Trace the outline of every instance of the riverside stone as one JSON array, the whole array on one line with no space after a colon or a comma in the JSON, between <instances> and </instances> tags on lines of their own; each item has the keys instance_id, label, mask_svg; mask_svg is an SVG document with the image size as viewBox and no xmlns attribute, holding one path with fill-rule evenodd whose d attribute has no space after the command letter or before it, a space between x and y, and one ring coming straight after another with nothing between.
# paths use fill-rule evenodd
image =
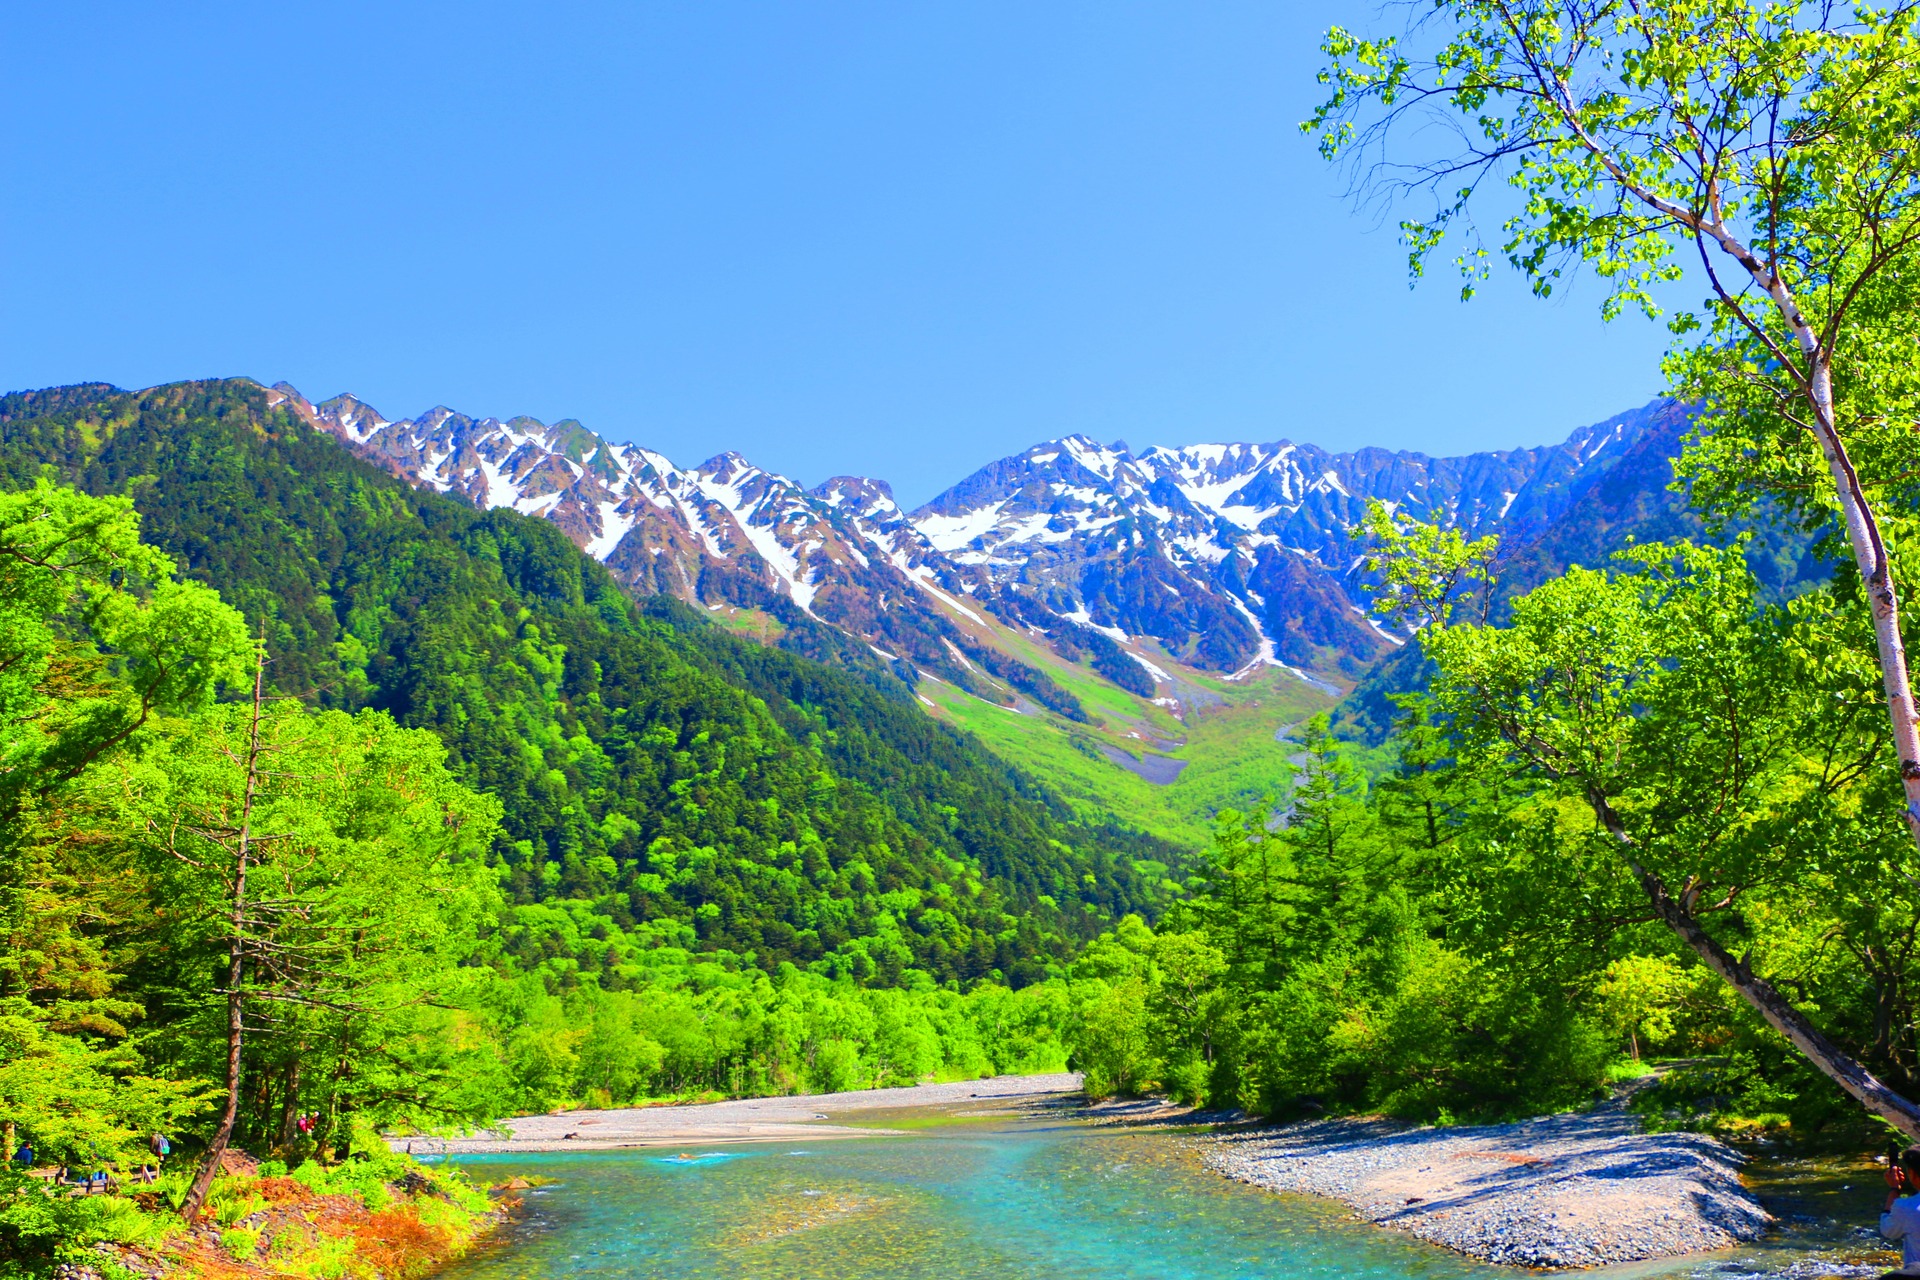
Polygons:
<instances>
[{"instance_id":1,"label":"riverside stone","mask_svg":"<svg viewBox=\"0 0 1920 1280\"><path fill-rule=\"evenodd\" d=\"M1718 1139L1690 1133L1645 1134L1635 1117L1616 1104L1591 1111L1494 1126L1416 1127L1383 1120L1315 1121L1283 1127L1217 1134L1204 1141L1204 1163L1229 1177L1274 1191L1309 1193L1342 1200L1368 1221L1492 1262L1531 1267L1587 1267L1676 1256L1754 1241L1773 1221L1739 1179L1742 1156Z\"/></svg>"}]
</instances>

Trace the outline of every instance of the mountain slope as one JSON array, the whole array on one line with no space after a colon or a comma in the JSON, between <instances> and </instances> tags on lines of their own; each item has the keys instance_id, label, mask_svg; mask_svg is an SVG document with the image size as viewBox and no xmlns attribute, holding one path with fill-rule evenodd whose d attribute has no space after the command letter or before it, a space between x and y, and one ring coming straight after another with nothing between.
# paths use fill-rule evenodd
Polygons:
<instances>
[{"instance_id":1,"label":"mountain slope","mask_svg":"<svg viewBox=\"0 0 1920 1280\"><path fill-rule=\"evenodd\" d=\"M1734 536L1751 535L1746 560L1766 595L1782 598L1810 583L1826 580L1832 569L1813 554L1813 536L1768 519L1724 532L1716 539L1682 494L1673 490L1673 461L1680 453L1692 419L1684 405L1661 403L1608 468L1569 471L1558 487L1557 501L1536 517L1501 531L1493 614L1503 619L1509 602L1574 566L1605 567L1616 552L1630 545L1676 540L1725 543ZM1362 676L1339 710L1341 731L1374 744L1385 740L1399 711L1390 696L1425 686L1430 671L1416 644L1382 658Z\"/></svg>"},{"instance_id":2,"label":"mountain slope","mask_svg":"<svg viewBox=\"0 0 1920 1280\"><path fill-rule=\"evenodd\" d=\"M1289 442L1154 448L1135 456L1123 445L1106 447L1080 436L1043 444L983 469L914 513L912 522L953 564L983 572L992 584L1089 626L1154 637L1173 655L1202 669L1236 673L1274 662L1353 675L1400 640L1372 625L1360 608L1365 586L1354 576L1359 550L1350 536L1372 500L1479 535L1494 531L1525 540L1557 518L1586 486L1617 463L1668 407L1658 403L1578 431L1560 445L1447 458L1369 448L1341 455Z\"/></svg>"},{"instance_id":3,"label":"mountain slope","mask_svg":"<svg viewBox=\"0 0 1920 1280\"><path fill-rule=\"evenodd\" d=\"M357 459L254 383L188 383L132 394L97 385L0 398L0 482L21 484L48 465L87 492L133 491L149 537L265 627L275 684L331 705L381 707L444 738L466 779L503 797L510 840L496 853L521 901L589 899L619 922L650 924L660 941L892 981L913 967L940 977L1037 976L1041 962L1120 911L1153 908L1156 875L1173 850L1125 832L1092 829L970 740L926 719L879 658L844 655L837 668L782 653L774 670L756 647L689 616L646 617L557 522L488 509L412 487Z\"/></svg>"},{"instance_id":4,"label":"mountain slope","mask_svg":"<svg viewBox=\"0 0 1920 1280\"><path fill-rule=\"evenodd\" d=\"M1445 458L1371 448L1340 454L1288 442L1131 450L1068 436L991 464L909 515L880 480L838 476L810 490L728 453L687 469L646 448L611 443L571 421L473 419L444 408L392 421L350 395L314 404L283 383L269 398L406 481L486 507L505 507L554 524L635 594L671 596L762 642L845 666L885 665L934 717L972 729L1002 754L1039 774L1089 822L1114 802L1157 833L1191 847L1202 842L1219 806L1249 803L1286 776L1268 713L1282 706L1301 716L1325 704L1406 640L1368 618L1369 586L1352 532L1372 499L1521 547L1580 528L1567 513L1606 494L1671 515L1678 505L1653 477L1685 414L1662 401L1575 432L1560 445ZM1266 726L1258 732L1224 728L1247 715Z\"/></svg>"},{"instance_id":5,"label":"mountain slope","mask_svg":"<svg viewBox=\"0 0 1920 1280\"><path fill-rule=\"evenodd\" d=\"M1371 500L1518 543L1534 540L1677 409L1661 402L1575 432L1561 445L1443 458L1369 448L1342 454L1284 441L1129 450L1072 435L988 465L908 516L880 481L840 476L810 491L728 453L688 470L645 448L609 443L573 422L473 419L440 407L416 419L389 420L350 395L312 405L284 383L273 390L295 412L412 483L552 521L631 588L710 607L759 609L778 598L873 645L910 683L926 672L1007 706L1024 696L1073 720L1085 717L1049 670L985 642L965 622L989 610L1006 624L1040 636L1066 661L1090 659L1106 679L1150 699L1161 658L1196 670L1242 677L1264 664L1354 676L1400 640L1367 619L1352 532Z\"/></svg>"},{"instance_id":6,"label":"mountain slope","mask_svg":"<svg viewBox=\"0 0 1920 1280\"><path fill-rule=\"evenodd\" d=\"M709 607L763 608L783 598L805 613L870 641L911 682L919 669L991 697L1001 683L1071 717L1080 714L1069 698L1041 673L971 644L910 570L876 550L840 504L725 453L689 471L646 449L607 443L570 420L550 427L528 418L476 420L440 407L412 420L389 421L351 395L312 404L282 383L269 397L412 484L458 496L481 508L507 508L554 523L625 586L640 593L662 593ZM882 486L872 486L866 502L892 502Z\"/></svg>"},{"instance_id":7,"label":"mountain slope","mask_svg":"<svg viewBox=\"0 0 1920 1280\"><path fill-rule=\"evenodd\" d=\"M882 481L840 476L810 490L728 453L688 469L639 446L610 443L575 422L475 419L444 408L393 421L350 395L314 404L282 383L265 400L419 490L443 494L469 509L512 511L559 531L637 597L681 600L691 612L663 612L684 633L697 612L728 633L831 665L952 727L963 727L1047 783L1055 819L1105 831L1116 806L1137 826L1190 849L1204 843L1214 813L1285 784L1282 731L1397 654L1406 637L1378 625L1365 612L1371 590L1352 531L1372 500L1504 541L1511 584L1552 572L1571 557L1601 557L1626 536L1666 536L1693 519L1665 486L1687 415L1664 401L1575 432L1562 444L1449 458L1367 448L1342 455L1287 442L1131 450L1072 436L993 463L917 511L904 513ZM289 617L333 607L300 583L270 605ZM1145 850L1142 867L1166 862L1165 849ZM352 675L397 689L389 673ZM301 633L316 644L326 628L316 620ZM1790 557L1774 575L1799 573Z\"/></svg>"}]
</instances>

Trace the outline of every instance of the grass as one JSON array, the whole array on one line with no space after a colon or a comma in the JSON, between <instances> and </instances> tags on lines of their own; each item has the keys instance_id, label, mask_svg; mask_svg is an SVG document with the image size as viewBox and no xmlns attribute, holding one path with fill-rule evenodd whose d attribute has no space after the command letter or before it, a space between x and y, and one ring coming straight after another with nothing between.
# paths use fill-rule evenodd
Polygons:
<instances>
[{"instance_id":1,"label":"grass","mask_svg":"<svg viewBox=\"0 0 1920 1280\"><path fill-rule=\"evenodd\" d=\"M770 644L779 640L786 632L786 626L771 615L759 609L725 605L717 609L709 608L709 616L712 621L730 631L763 644Z\"/></svg>"},{"instance_id":2,"label":"grass","mask_svg":"<svg viewBox=\"0 0 1920 1280\"><path fill-rule=\"evenodd\" d=\"M1647 1061L1628 1057L1614 1059L1607 1067L1607 1079L1615 1083L1648 1078L1657 1074L1656 1067Z\"/></svg>"},{"instance_id":3,"label":"grass","mask_svg":"<svg viewBox=\"0 0 1920 1280\"><path fill-rule=\"evenodd\" d=\"M1159 651L1138 645L1156 665L1176 676L1188 710L1184 724L1166 708L1118 688L1080 664L1066 662L1032 637L990 621L983 624L954 615L956 622L1025 662L1044 670L1079 699L1094 723L1084 725L1050 713L1022 714L986 701L945 682L928 679L919 686L933 713L977 734L992 750L1046 782L1086 818L1113 817L1197 852L1208 844L1215 816L1223 808L1243 809L1287 787L1293 748L1275 737L1283 729L1331 706L1336 698L1280 668L1262 668L1243 682L1232 682L1185 668ZM1148 782L1103 756L1101 747L1163 755L1188 763L1176 781L1164 786ZM1182 744L1166 751L1154 748L1154 738Z\"/></svg>"},{"instance_id":4,"label":"grass","mask_svg":"<svg viewBox=\"0 0 1920 1280\"><path fill-rule=\"evenodd\" d=\"M262 1232L260 1228L233 1227L220 1232L221 1246L226 1249L235 1262L251 1262L257 1257L258 1247Z\"/></svg>"},{"instance_id":5,"label":"grass","mask_svg":"<svg viewBox=\"0 0 1920 1280\"><path fill-rule=\"evenodd\" d=\"M1019 701L1029 712L1015 712L1013 691L996 686L1001 706L930 676L918 687L928 713L977 734L995 753L1045 782L1083 817L1095 821L1118 820L1196 853L1209 845L1216 813L1226 808L1245 809L1289 786L1293 748L1275 738L1279 731L1333 705L1338 698L1282 668L1263 668L1237 683L1184 666L1148 638L1136 637L1130 646L1177 681L1155 691L1179 698L1185 720L1168 707L1124 690L1083 664L1062 659L1043 639L976 609L966 613L928 596L960 630L1046 673L1078 700L1090 719L1083 724ZM1112 761L1102 749L1166 756L1187 763L1177 779L1167 786L1151 783ZM780 624L759 610L724 606L709 613L717 624L765 643L779 638Z\"/></svg>"}]
</instances>

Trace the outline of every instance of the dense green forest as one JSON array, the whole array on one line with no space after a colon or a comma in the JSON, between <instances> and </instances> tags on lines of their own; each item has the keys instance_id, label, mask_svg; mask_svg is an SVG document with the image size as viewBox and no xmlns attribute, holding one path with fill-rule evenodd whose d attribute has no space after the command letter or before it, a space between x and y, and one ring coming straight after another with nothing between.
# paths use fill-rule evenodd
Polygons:
<instances>
[{"instance_id":1,"label":"dense green forest","mask_svg":"<svg viewBox=\"0 0 1920 1280\"><path fill-rule=\"evenodd\" d=\"M1120 829L1085 830L1036 787L968 741L919 715L908 690L834 631L789 626L791 640L830 661L760 649L660 600L645 614L549 523L412 490L267 401L251 382L170 386L136 396L94 386L0 399L0 475L22 484L46 469L86 493L132 493L148 540L175 558L185 579L211 583L267 637L269 686L327 708L385 710L403 725L432 729L451 750L456 772L503 803L499 855L515 902L587 902L614 927L772 967L781 961L891 984L916 967L936 978L1034 980L1077 939L1128 910L1153 910L1173 850ZM532 957L557 943L533 930L520 937ZM575 957L596 970L601 952Z\"/></svg>"},{"instance_id":2,"label":"dense green forest","mask_svg":"<svg viewBox=\"0 0 1920 1280\"><path fill-rule=\"evenodd\" d=\"M444 1128L577 1101L853 1087L1066 1065L1066 1015L1057 979L1087 938L1166 901L1177 850L1112 823L1095 830L971 740L923 716L904 685L833 632L790 619L790 652L743 641L669 601L633 602L550 524L413 491L267 403L257 385L226 381L127 394L96 385L0 399L0 571L8 634L6 885L5 1054L0 1084L10 1135L47 1159L126 1167L151 1132L339 1154L377 1127ZM73 1228L30 1196L0 1233L16 1253ZM230 1001L248 1030L237 1074L223 1082ZM249 729L249 662L257 649L261 716ZM261 907L235 905L249 882Z\"/></svg>"},{"instance_id":3,"label":"dense green forest","mask_svg":"<svg viewBox=\"0 0 1920 1280\"><path fill-rule=\"evenodd\" d=\"M622 660L658 682L651 706L623 706L589 722L619 752L601 754L576 720L541 775L506 749L561 722L568 651L547 647L498 572L484 581L521 622L490 637L519 667L484 676L528 703L447 707L427 728L407 727L386 707L341 708L271 689L258 625L140 536L142 518L127 497L87 495L43 477L0 496L0 794L6 950L0 968L0 1099L9 1147L24 1142L37 1161L126 1170L142 1162L152 1133L172 1133L187 1153L241 1144L292 1163L374 1146L377 1131L471 1126L514 1111L669 1095L839 1089L1066 1065L1069 1015L1060 981L1021 981L1056 974L1103 921L1099 835L1066 826L1016 777L876 684L786 653L737 650L717 632L686 641L613 595L593 614L578 595L582 558L568 545L542 581L581 614L566 635L599 645L583 696L656 687L602 673ZM10 1263L52 1263L75 1240L155 1229L121 1200L51 1198L17 1171L4 1176L0 1245ZM768 955L763 939L797 919L838 925L842 946ZM149 1191L192 1217L214 1192L211 1158ZM474 763L457 754L481 718L521 734ZM475 789L474 776L530 779L550 803L510 825L527 791ZM583 856L529 840L584 830L603 839ZM998 821L977 831L946 798ZM720 679L726 669L781 708ZM763 950L732 949L749 927Z\"/></svg>"},{"instance_id":4,"label":"dense green forest","mask_svg":"<svg viewBox=\"0 0 1920 1280\"><path fill-rule=\"evenodd\" d=\"M1755 580L1743 551L1660 544L1549 580L1486 623L1492 548L1375 512L1385 606L1419 615L1436 673L1425 693L1403 696L1389 764L1363 770L1321 721L1301 730L1302 769L1268 809L1232 815L1175 890L1138 836L1071 826L1025 781L911 707L887 674L835 658L831 635L809 637L814 658L742 642L669 602L630 603L544 525L410 493L229 384L12 398L5 426L15 479L0 508L8 949L0 977L1 1093L14 1133L47 1158L128 1167L154 1130L301 1159L374 1144L376 1132L479 1124L509 1112L670 1096L823 1090L1080 1065L1093 1093L1150 1091L1277 1116L1350 1108L1442 1120L1581 1105L1642 1054L1687 1053L1700 1061L1642 1097L1663 1119L1853 1128L1860 1115L1644 901L1644 876L1600 817L1648 825L1642 857L1677 882L1714 935L1766 956L1834 1043L1904 1090L1914 1049L1904 950L1916 919L1874 706L1867 609L1848 574L1782 601ZM0 1229L15 1256L53 1258L61 1241L134 1230L103 1200L49 1206L18 1184ZM328 549L304 582L342 583L305 614L295 549ZM327 646L290 641L288 617L313 619ZM250 512L236 537L210 527L226 509ZM64 469L45 441L78 441Z\"/></svg>"}]
</instances>

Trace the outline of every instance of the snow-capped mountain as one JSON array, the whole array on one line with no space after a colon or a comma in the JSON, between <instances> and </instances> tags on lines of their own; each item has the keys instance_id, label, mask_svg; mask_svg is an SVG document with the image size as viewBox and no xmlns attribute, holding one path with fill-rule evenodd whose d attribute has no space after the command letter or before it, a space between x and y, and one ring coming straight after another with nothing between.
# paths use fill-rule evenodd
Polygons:
<instances>
[{"instance_id":1,"label":"snow-capped mountain","mask_svg":"<svg viewBox=\"0 0 1920 1280\"><path fill-rule=\"evenodd\" d=\"M1052 679L995 644L989 617L1073 656L1093 652L1096 668L1140 692L1153 692L1155 650L1199 668L1232 674L1264 661L1327 671L1354 671L1398 641L1365 617L1352 528L1375 498L1425 518L1434 514L1476 536L1498 530L1513 544L1537 536L1651 429L1677 436L1685 413L1662 402L1578 431L1561 445L1448 458L1370 448L1342 455L1287 441L1131 450L1072 435L989 465L909 515L882 481L840 476L810 490L728 452L688 470L639 445L611 443L572 421L474 419L441 407L413 419L389 419L350 395L313 404L282 383L275 400L412 483L551 521L636 593L668 593L710 608L785 602L862 640L884 658L974 689L1000 684L1071 716L1079 707Z\"/></svg>"},{"instance_id":2,"label":"snow-capped mountain","mask_svg":"<svg viewBox=\"0 0 1920 1280\"><path fill-rule=\"evenodd\" d=\"M550 426L529 418L476 419L439 407L414 419L391 420L347 394L313 405L284 382L272 388L274 399L411 483L460 496L480 507L506 507L553 522L637 594L665 593L705 607L764 606L780 599L863 640L880 656L986 694L997 681L1065 714L1078 715L1078 706L1045 675L982 642L986 627L980 605L963 603L966 587L938 580L946 565L903 516L884 482L838 478L811 491L728 452L688 470L645 448L607 442L570 419Z\"/></svg>"},{"instance_id":3,"label":"snow-capped mountain","mask_svg":"<svg viewBox=\"0 0 1920 1280\"><path fill-rule=\"evenodd\" d=\"M1370 448L1340 455L1293 442L1152 448L1135 456L1123 443L1105 447L1081 435L1049 442L989 465L912 514L912 524L958 568L982 570L993 585L1094 626L1154 636L1174 657L1228 672L1262 658L1311 667L1346 666L1373 657L1398 639L1370 623L1359 607L1361 551L1351 534L1372 499L1424 519L1437 518L1475 537L1497 531L1511 547L1534 539L1653 427L1676 436L1686 417L1680 406L1658 403L1577 431L1563 444L1447 458Z\"/></svg>"}]
</instances>

